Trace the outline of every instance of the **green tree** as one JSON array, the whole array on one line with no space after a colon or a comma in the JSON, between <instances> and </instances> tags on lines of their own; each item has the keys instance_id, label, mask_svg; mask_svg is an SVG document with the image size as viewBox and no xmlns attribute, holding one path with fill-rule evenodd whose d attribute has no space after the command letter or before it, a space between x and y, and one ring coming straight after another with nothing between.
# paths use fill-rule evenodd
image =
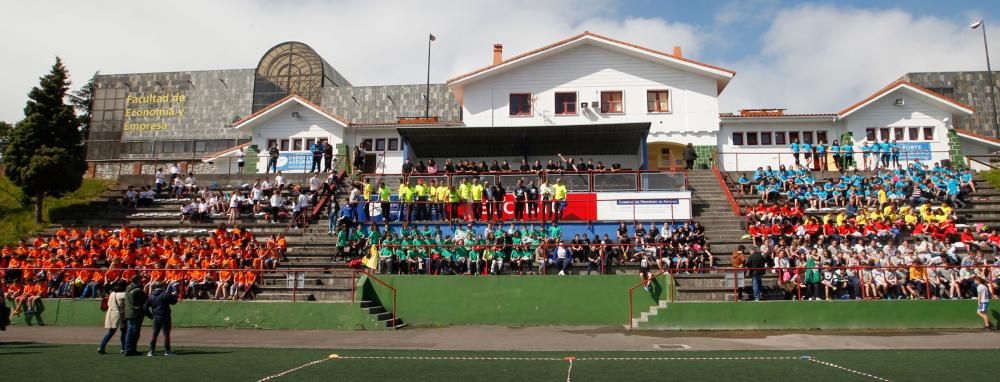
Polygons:
<instances>
[{"instance_id":1,"label":"green tree","mask_svg":"<svg viewBox=\"0 0 1000 382\"><path fill-rule=\"evenodd\" d=\"M94 80L100 72L95 72L94 76L83 86L69 95L69 101L78 114L79 126L81 137L84 142L88 139L91 128L90 123L94 92Z\"/></svg>"},{"instance_id":2,"label":"green tree","mask_svg":"<svg viewBox=\"0 0 1000 382\"><path fill-rule=\"evenodd\" d=\"M86 167L79 129L79 120L74 113L73 108L65 102L70 83L67 71L61 60L57 57L50 73L40 78L40 84L29 92L28 100L24 109L25 118L13 129L9 143L4 153L5 175L16 185L21 188L24 194L35 198L35 221L41 224L44 199L47 195L57 197L80 187Z\"/></svg>"},{"instance_id":3,"label":"green tree","mask_svg":"<svg viewBox=\"0 0 1000 382\"><path fill-rule=\"evenodd\" d=\"M15 126L5 121L0 121L0 152L4 151L6 146L9 141L11 133Z\"/></svg>"}]
</instances>

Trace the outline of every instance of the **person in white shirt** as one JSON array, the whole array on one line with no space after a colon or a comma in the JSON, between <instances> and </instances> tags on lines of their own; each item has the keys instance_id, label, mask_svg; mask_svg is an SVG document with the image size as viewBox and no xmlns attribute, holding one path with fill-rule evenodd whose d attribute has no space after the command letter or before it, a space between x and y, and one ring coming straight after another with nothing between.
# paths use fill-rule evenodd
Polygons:
<instances>
[{"instance_id":1,"label":"person in white shirt","mask_svg":"<svg viewBox=\"0 0 1000 382\"><path fill-rule=\"evenodd\" d=\"M197 214L197 222L201 222L208 217L210 205L208 203L205 199L199 199L197 206L198 207Z\"/></svg>"},{"instance_id":2,"label":"person in white shirt","mask_svg":"<svg viewBox=\"0 0 1000 382\"><path fill-rule=\"evenodd\" d=\"M239 215L241 206L242 198L241 193L237 192L230 197L229 206L229 224L233 225Z\"/></svg>"},{"instance_id":3,"label":"person in white shirt","mask_svg":"<svg viewBox=\"0 0 1000 382\"><path fill-rule=\"evenodd\" d=\"M197 182L195 178L192 173L189 173L187 177L184 181L184 189L185 193L189 194L193 192L197 191Z\"/></svg>"},{"instance_id":4,"label":"person in white shirt","mask_svg":"<svg viewBox=\"0 0 1000 382\"><path fill-rule=\"evenodd\" d=\"M125 194L125 198L122 203L127 207L131 208L135 208L138 203L138 194L135 189L130 185Z\"/></svg>"},{"instance_id":5,"label":"person in white shirt","mask_svg":"<svg viewBox=\"0 0 1000 382\"><path fill-rule=\"evenodd\" d=\"M978 307L977 308L977 314L984 321L984 329L988 330L992 330L993 328L990 323L989 317L987 313L990 300L990 294L987 282L983 277L977 275L974 279L976 286Z\"/></svg>"},{"instance_id":6,"label":"person in white shirt","mask_svg":"<svg viewBox=\"0 0 1000 382\"><path fill-rule=\"evenodd\" d=\"M259 207L263 197L261 188L259 184L257 184L251 189L250 196L252 202L253 210L253 214L259 212L260 208Z\"/></svg>"},{"instance_id":7,"label":"person in white shirt","mask_svg":"<svg viewBox=\"0 0 1000 382\"><path fill-rule=\"evenodd\" d=\"M240 148L236 153L238 169L238 173L242 174L243 173L243 169L245 165L245 160L246 154L243 148Z\"/></svg>"},{"instance_id":8,"label":"person in white shirt","mask_svg":"<svg viewBox=\"0 0 1000 382\"><path fill-rule=\"evenodd\" d=\"M184 204L180 207L181 213L180 219L179 223L183 223L186 219L190 221L193 217L194 210L198 207L196 205L193 201L190 203Z\"/></svg>"},{"instance_id":9,"label":"person in white shirt","mask_svg":"<svg viewBox=\"0 0 1000 382\"><path fill-rule=\"evenodd\" d=\"M309 185L310 193L311 193L315 194L321 186L322 182L318 177L318 175L314 173L310 179L309 180Z\"/></svg>"},{"instance_id":10,"label":"person in white shirt","mask_svg":"<svg viewBox=\"0 0 1000 382\"><path fill-rule=\"evenodd\" d=\"M308 210L310 203L309 204L310 199L306 193L300 192L298 196L294 206L295 214L294 218L296 227L305 227L305 221L308 217L306 211Z\"/></svg>"},{"instance_id":11,"label":"person in white shirt","mask_svg":"<svg viewBox=\"0 0 1000 382\"><path fill-rule=\"evenodd\" d=\"M559 240L556 250L557 264L556 264L559 271L558 275L565 275L565 272L568 268L572 260L569 255L569 252L565 246L563 241Z\"/></svg>"},{"instance_id":12,"label":"person in white shirt","mask_svg":"<svg viewBox=\"0 0 1000 382\"><path fill-rule=\"evenodd\" d=\"M172 181L180 176L181 170L178 164L177 163L173 163L170 168L170 177L171 181Z\"/></svg>"},{"instance_id":13,"label":"person in white shirt","mask_svg":"<svg viewBox=\"0 0 1000 382\"><path fill-rule=\"evenodd\" d=\"M277 223L278 221L278 215L281 207L283 203L282 197L279 189L277 192L273 192L270 198L270 215L272 222Z\"/></svg>"},{"instance_id":14,"label":"person in white shirt","mask_svg":"<svg viewBox=\"0 0 1000 382\"><path fill-rule=\"evenodd\" d=\"M172 181L172 187L173 189L172 194L174 198L180 198L183 192L183 184L182 180L178 177L174 177Z\"/></svg>"},{"instance_id":15,"label":"person in white shirt","mask_svg":"<svg viewBox=\"0 0 1000 382\"><path fill-rule=\"evenodd\" d=\"M274 183L275 187L282 188L287 185L286 184L286 180L283 176L281 171L278 171L276 177L275 175Z\"/></svg>"},{"instance_id":16,"label":"person in white shirt","mask_svg":"<svg viewBox=\"0 0 1000 382\"><path fill-rule=\"evenodd\" d=\"M165 175L162 168L157 168L154 175L155 179L155 190L156 194L162 193L163 188L167 185L166 182Z\"/></svg>"}]
</instances>

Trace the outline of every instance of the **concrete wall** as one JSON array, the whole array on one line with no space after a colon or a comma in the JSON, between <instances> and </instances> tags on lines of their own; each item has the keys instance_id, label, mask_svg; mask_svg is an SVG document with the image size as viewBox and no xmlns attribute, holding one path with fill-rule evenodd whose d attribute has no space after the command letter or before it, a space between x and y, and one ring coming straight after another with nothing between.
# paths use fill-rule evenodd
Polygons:
<instances>
[{"instance_id":1,"label":"concrete wall","mask_svg":"<svg viewBox=\"0 0 1000 382\"><path fill-rule=\"evenodd\" d=\"M913 82L923 87L942 92L945 95L974 108L974 116L959 116L954 119L954 128L972 131L984 135L992 137L994 133L991 123L993 117L993 109L990 103L991 97L989 88L988 73L984 71L970 71L966 72L932 72L908 73L901 78ZM1000 75L993 73L994 86L1000 87Z\"/></svg>"},{"instance_id":2,"label":"concrete wall","mask_svg":"<svg viewBox=\"0 0 1000 382\"><path fill-rule=\"evenodd\" d=\"M931 156L930 164L949 158L948 122L944 119L952 119L951 114L928 102L922 97L914 96L911 91L899 89L867 105L846 117L843 123L847 131L852 133L858 143L863 142L866 136L865 128L874 127L904 127L934 127L933 141L925 141L921 130L918 141L910 141L904 131L904 138L898 142L930 142ZM901 107L894 104L897 99L902 99L904 103Z\"/></svg>"},{"instance_id":3,"label":"concrete wall","mask_svg":"<svg viewBox=\"0 0 1000 382\"><path fill-rule=\"evenodd\" d=\"M744 133L749 132L785 132L787 137L789 132L811 132L815 138L817 132L826 131L829 145L833 139L838 139L843 132L843 127L836 123L832 119L826 122L806 121L800 121L792 119L776 120L753 120L743 119L736 121L729 121L723 120L719 133L718 144L718 154L722 168L728 171L751 171L757 168L770 166L775 170L781 165L789 167L795 164L794 158L790 150L790 141L786 139L786 143L782 145L772 145L738 146L733 144L733 132L740 132Z\"/></svg>"},{"instance_id":4,"label":"concrete wall","mask_svg":"<svg viewBox=\"0 0 1000 382\"><path fill-rule=\"evenodd\" d=\"M265 116L266 119L258 122L252 127L252 142L259 147L261 159L257 164L257 172L264 173L267 160L263 158L267 153L268 147L267 142L271 139L280 140L289 139L289 150L283 150L282 153L301 156L312 156L303 140L311 138L316 140L327 139L333 145L343 144L345 132L343 126L308 108L294 102L287 107ZM301 141L301 150L295 151L291 142L295 140ZM308 168L300 168L293 172L302 172L308 170ZM298 113L298 118L292 117L292 113ZM251 134L249 130L244 133Z\"/></svg>"},{"instance_id":5,"label":"concrete wall","mask_svg":"<svg viewBox=\"0 0 1000 382\"><path fill-rule=\"evenodd\" d=\"M715 80L653 62L592 45L586 45L465 85L463 92L464 123L469 126L522 126L560 124L582 124L652 122L648 142L666 141L699 145L716 144L714 133L718 130L718 111L717 84ZM624 114L602 114L599 109L579 108L579 103L600 101L600 91L623 91ZM662 89L670 91L670 113L647 113L646 91ZM509 97L510 93L532 93L532 115L528 116L509 116ZM578 115L555 115L555 92L577 92Z\"/></svg>"}]
</instances>

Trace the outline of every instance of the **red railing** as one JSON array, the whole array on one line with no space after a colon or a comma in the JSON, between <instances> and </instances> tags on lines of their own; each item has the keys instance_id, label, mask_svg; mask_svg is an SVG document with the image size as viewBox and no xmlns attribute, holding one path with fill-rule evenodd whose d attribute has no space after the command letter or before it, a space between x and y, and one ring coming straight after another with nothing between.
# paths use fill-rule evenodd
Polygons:
<instances>
[{"instance_id":1,"label":"red railing","mask_svg":"<svg viewBox=\"0 0 1000 382\"><path fill-rule=\"evenodd\" d=\"M674 303L676 296L676 290L672 276L668 270L662 270L649 278L653 281L660 276L665 276L664 286L667 290L668 303ZM637 284L628 289L628 298L629 304L628 321L629 329L633 329L633 312L634 308L633 303L633 293L635 289L646 284L645 279Z\"/></svg>"},{"instance_id":2,"label":"red railing","mask_svg":"<svg viewBox=\"0 0 1000 382\"><path fill-rule=\"evenodd\" d=\"M722 174L717 166L712 166L712 170L718 182L724 193L731 208L736 216L741 216L742 214L741 206L740 205L732 194L729 182L725 178L727 175Z\"/></svg>"},{"instance_id":3,"label":"red railing","mask_svg":"<svg viewBox=\"0 0 1000 382\"><path fill-rule=\"evenodd\" d=\"M397 323L396 319L397 305L397 289L374 275L366 270L354 270L354 274L356 275L359 273L379 283L387 288L391 291L392 297L391 322L394 327ZM356 300L356 287L352 292L352 302ZM356 285L356 282L351 283Z\"/></svg>"},{"instance_id":4,"label":"red railing","mask_svg":"<svg viewBox=\"0 0 1000 382\"><path fill-rule=\"evenodd\" d=\"M382 178L407 179L432 179L439 180L442 184L457 185L464 178L474 178L494 184L503 183L509 187L516 184L517 179L508 179L516 176L527 185L529 181L534 180L546 179L553 185L557 178L565 178L567 187L569 192L607 192L630 191L682 191L687 189L687 173L682 171L627 170L609 171L557 171L543 170L526 172L516 171L492 172L454 172L450 173L440 172L431 174L427 173L393 174L370 173L362 174L362 178L377 181ZM654 176L669 177L674 178L670 187L643 187L644 179L651 180ZM627 188L614 179L607 181L601 181L610 178L621 178L626 175L631 177Z\"/></svg>"}]
</instances>

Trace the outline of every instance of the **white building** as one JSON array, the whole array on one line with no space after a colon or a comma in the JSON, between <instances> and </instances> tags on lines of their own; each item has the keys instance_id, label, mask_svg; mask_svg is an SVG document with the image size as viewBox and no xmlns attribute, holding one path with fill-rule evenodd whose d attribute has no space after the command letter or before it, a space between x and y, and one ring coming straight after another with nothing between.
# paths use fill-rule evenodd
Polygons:
<instances>
[{"instance_id":1,"label":"white building","mask_svg":"<svg viewBox=\"0 0 1000 382\"><path fill-rule=\"evenodd\" d=\"M683 145L716 146L719 121L718 97L735 75L733 71L683 57L678 46L672 54L658 51L586 32L558 42L504 60L500 44L494 47L493 64L449 80L448 85L462 106L464 124L469 127L482 127L621 124L626 123L649 123L649 128L643 153L625 166L637 169L645 164L651 169L675 166L681 157Z\"/></svg>"},{"instance_id":2,"label":"white building","mask_svg":"<svg viewBox=\"0 0 1000 382\"><path fill-rule=\"evenodd\" d=\"M901 161L920 160L926 162L951 161L952 146L949 122L957 115L972 115L973 108L909 82L896 81L861 101L837 113L821 114L785 114L782 109L760 110L745 110L738 114L722 114L718 144L719 165L726 171L750 171L760 167L792 166L795 162L789 144L795 140L812 144L821 143L829 145L836 141L842 145L845 139L853 143L856 162L861 162L861 146L866 141L894 140L901 146Z\"/></svg>"}]
</instances>

